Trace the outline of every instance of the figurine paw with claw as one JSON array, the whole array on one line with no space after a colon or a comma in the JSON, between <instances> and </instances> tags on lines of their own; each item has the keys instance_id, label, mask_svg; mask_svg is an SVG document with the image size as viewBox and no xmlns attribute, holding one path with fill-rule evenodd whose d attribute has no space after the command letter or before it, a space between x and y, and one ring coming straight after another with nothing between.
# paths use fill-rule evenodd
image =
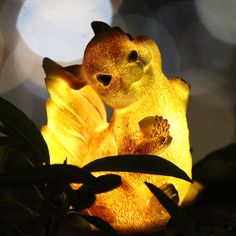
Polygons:
<instances>
[{"instance_id":1,"label":"figurine paw with claw","mask_svg":"<svg viewBox=\"0 0 236 236\"><path fill-rule=\"evenodd\" d=\"M161 153L168 147L172 140L172 137L170 136L169 129L170 125L168 123L167 119L165 119L161 116L150 116L146 117L139 122L139 124L142 134L142 140L135 151L135 154L153 154L155 153L157 155Z\"/></svg>"}]
</instances>

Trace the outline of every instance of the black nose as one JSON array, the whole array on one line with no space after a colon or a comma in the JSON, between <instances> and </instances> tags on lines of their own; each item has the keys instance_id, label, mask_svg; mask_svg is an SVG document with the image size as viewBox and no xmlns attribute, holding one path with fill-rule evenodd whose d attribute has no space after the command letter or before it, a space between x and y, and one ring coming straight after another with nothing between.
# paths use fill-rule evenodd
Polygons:
<instances>
[{"instance_id":1,"label":"black nose","mask_svg":"<svg viewBox=\"0 0 236 236\"><path fill-rule=\"evenodd\" d=\"M103 84L104 86L108 86L110 84L112 77L111 75L107 75L99 74L101 75L97 75L97 80Z\"/></svg>"}]
</instances>

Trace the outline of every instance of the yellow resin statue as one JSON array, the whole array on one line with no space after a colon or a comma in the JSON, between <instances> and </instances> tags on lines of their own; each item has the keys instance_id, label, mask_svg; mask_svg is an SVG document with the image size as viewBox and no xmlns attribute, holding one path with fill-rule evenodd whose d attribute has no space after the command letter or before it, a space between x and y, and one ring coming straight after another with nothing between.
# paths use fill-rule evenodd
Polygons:
<instances>
[{"instance_id":1,"label":"yellow resin statue","mask_svg":"<svg viewBox=\"0 0 236 236\"><path fill-rule=\"evenodd\" d=\"M51 163L63 163L66 158L68 164L76 165L81 167L94 160L102 157L123 154L151 154L158 155L172 162L187 173L191 178L191 169L192 165L189 141L189 133L186 118L186 109L189 93L189 85L179 78L167 79L161 68L161 55L155 42L147 37L139 37L133 38L117 27L112 28L103 22L93 22L92 25L95 35L86 48L82 65L76 65L65 67L60 66L48 58L44 59L43 65L46 75L46 84L51 97L46 103L48 122L41 130L49 148ZM179 204L181 204L188 190L190 184L183 180L172 177L132 173L119 173L122 178L122 185L116 189L109 192L97 195L97 201L87 210L90 214L99 216L108 222L119 232L137 232L159 230L169 221L169 215L145 185L144 180L152 183L161 188L165 188L169 184L173 185L179 194ZM113 117L107 123L106 112L103 101L113 109ZM102 173L93 173L97 176Z\"/></svg>"}]
</instances>

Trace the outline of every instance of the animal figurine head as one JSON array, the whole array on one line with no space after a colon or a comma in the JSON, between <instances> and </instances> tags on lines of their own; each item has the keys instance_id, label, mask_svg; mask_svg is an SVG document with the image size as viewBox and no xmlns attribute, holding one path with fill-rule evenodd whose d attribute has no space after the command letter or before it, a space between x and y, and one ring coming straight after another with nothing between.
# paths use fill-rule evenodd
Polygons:
<instances>
[{"instance_id":1,"label":"animal figurine head","mask_svg":"<svg viewBox=\"0 0 236 236\"><path fill-rule=\"evenodd\" d=\"M88 44L85 51L82 65L73 65L64 68L46 57L42 63L46 74L46 84L51 97L47 104L47 112L48 118L47 125L42 128L42 133L49 147L51 163L62 163L67 157L67 163L77 165L81 167L92 161L101 157L126 154L134 154L157 155L172 162L187 173L191 178L191 170L192 166L189 139L189 134L186 117L186 110L189 93L189 85L180 78L167 79L161 68L161 58L159 50L155 42L147 37L139 37L133 38L117 27L113 28L102 22L93 22L92 25L95 35ZM144 184L145 180L161 188L174 193L178 192L179 204L182 203L190 184L183 180L168 176L160 176L135 173L121 173L122 185L118 188L107 193L98 195L95 204L87 210L90 214L99 216L110 223L117 230L123 232L136 232L156 230L162 228L168 221L170 216L164 208L153 196ZM114 109L111 120L107 123L106 112L103 101ZM96 176L103 173L95 173Z\"/></svg>"},{"instance_id":2,"label":"animal figurine head","mask_svg":"<svg viewBox=\"0 0 236 236\"><path fill-rule=\"evenodd\" d=\"M114 108L117 108L127 106L131 104L140 96L140 92L143 92L141 88L145 87L152 82L153 76L158 77L158 73L161 69L161 58L159 50L155 42L151 39L147 37L141 37L133 38L129 35L125 33L118 27L113 28L101 22L95 22L92 24L95 34L94 38L90 42L85 50L82 68L83 75L88 82L98 93L107 104Z\"/></svg>"}]
</instances>

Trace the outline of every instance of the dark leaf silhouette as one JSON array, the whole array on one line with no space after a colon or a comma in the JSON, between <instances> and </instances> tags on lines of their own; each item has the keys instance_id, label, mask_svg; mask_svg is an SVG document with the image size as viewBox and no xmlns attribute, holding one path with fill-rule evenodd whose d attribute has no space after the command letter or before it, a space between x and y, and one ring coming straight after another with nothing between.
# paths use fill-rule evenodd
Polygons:
<instances>
[{"instance_id":1,"label":"dark leaf silhouette","mask_svg":"<svg viewBox=\"0 0 236 236\"><path fill-rule=\"evenodd\" d=\"M22 171L22 170L15 171L13 175L11 172L0 174L0 187L19 185L32 184L42 184L46 183L55 184L84 183L88 183L96 181L96 178L88 172L80 168L75 166L69 165L53 164L55 165L49 165L36 167L32 168L28 168Z\"/></svg>"},{"instance_id":2,"label":"dark leaf silhouette","mask_svg":"<svg viewBox=\"0 0 236 236\"><path fill-rule=\"evenodd\" d=\"M0 120L5 126L13 131L17 136L21 138L25 141L32 147L36 154L38 158L34 157L36 158L34 160L36 164L40 164L44 163L49 164L49 154L48 150L47 145L36 125L20 110L12 104L6 100L0 97Z\"/></svg>"},{"instance_id":3,"label":"dark leaf silhouette","mask_svg":"<svg viewBox=\"0 0 236 236\"><path fill-rule=\"evenodd\" d=\"M95 199L96 199L94 194L90 192L83 191L77 190L73 190L75 191L71 191L68 195L68 200L71 206L77 211L81 211L87 208L92 205L95 201Z\"/></svg>"},{"instance_id":4,"label":"dark leaf silhouette","mask_svg":"<svg viewBox=\"0 0 236 236\"><path fill-rule=\"evenodd\" d=\"M5 159L5 165L6 171L13 172L13 173L19 171L19 170L23 170L28 168L32 168L33 166L32 162L29 159L21 150L15 148L11 148L6 154Z\"/></svg>"},{"instance_id":5,"label":"dark leaf silhouette","mask_svg":"<svg viewBox=\"0 0 236 236\"><path fill-rule=\"evenodd\" d=\"M101 158L89 163L82 168L90 172L99 171L114 171L131 172L142 173L162 175L172 176L183 179L187 181L191 182L191 180L185 172L181 169L172 163L158 156L150 155L122 155L118 156L113 156L109 157Z\"/></svg>"},{"instance_id":6,"label":"dark leaf silhouette","mask_svg":"<svg viewBox=\"0 0 236 236\"><path fill-rule=\"evenodd\" d=\"M11 231L14 229L30 228L33 223L38 215L33 211L28 208L21 203L16 201L10 200L6 201L0 201L0 228L5 228L8 230L6 231Z\"/></svg>"},{"instance_id":7,"label":"dark leaf silhouette","mask_svg":"<svg viewBox=\"0 0 236 236\"><path fill-rule=\"evenodd\" d=\"M176 225L182 229L182 231L183 235L188 236L194 236L196 231L195 230L195 226L191 218L180 208L179 208L177 204L172 200L164 193L158 188L154 185L150 183L146 182L145 183L150 190L154 195L166 209L169 213L171 215L171 219L175 222Z\"/></svg>"},{"instance_id":8,"label":"dark leaf silhouette","mask_svg":"<svg viewBox=\"0 0 236 236\"><path fill-rule=\"evenodd\" d=\"M67 221L75 227L81 230L90 230L91 228L89 223L84 219L81 216L80 217L78 213L73 211L69 211L67 214Z\"/></svg>"},{"instance_id":9,"label":"dark leaf silhouette","mask_svg":"<svg viewBox=\"0 0 236 236\"><path fill-rule=\"evenodd\" d=\"M95 194L106 192L111 190L117 187L122 183L121 178L119 175L109 174L105 175L104 175L97 177L96 183L92 184L85 184L79 188L81 189L79 190L87 191L91 192Z\"/></svg>"}]
</instances>

